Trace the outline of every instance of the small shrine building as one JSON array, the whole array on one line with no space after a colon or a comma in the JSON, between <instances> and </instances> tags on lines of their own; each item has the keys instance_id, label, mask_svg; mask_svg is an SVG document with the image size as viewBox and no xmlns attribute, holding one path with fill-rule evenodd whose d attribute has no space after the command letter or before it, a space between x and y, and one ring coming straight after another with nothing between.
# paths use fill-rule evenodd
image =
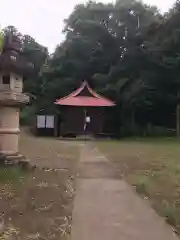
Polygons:
<instances>
[{"instance_id":1,"label":"small shrine building","mask_svg":"<svg viewBox=\"0 0 180 240\"><path fill-rule=\"evenodd\" d=\"M104 129L103 130L105 118L104 110L107 108L115 106L114 102L96 93L89 85L85 80L79 88L67 96L56 100L55 104L60 106L62 116L62 120L59 125L60 131L59 131L61 136L72 135L80 135L85 133L94 135L98 134L102 134Z\"/></svg>"}]
</instances>

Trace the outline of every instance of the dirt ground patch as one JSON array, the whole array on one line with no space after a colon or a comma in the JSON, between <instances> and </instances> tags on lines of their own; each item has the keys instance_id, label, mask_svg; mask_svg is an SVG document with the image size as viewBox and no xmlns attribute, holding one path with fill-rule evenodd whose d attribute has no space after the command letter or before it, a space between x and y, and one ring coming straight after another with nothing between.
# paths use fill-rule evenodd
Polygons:
<instances>
[{"instance_id":1,"label":"dirt ground patch","mask_svg":"<svg viewBox=\"0 0 180 240\"><path fill-rule=\"evenodd\" d=\"M20 139L20 152L30 159L31 163L41 167L59 168L57 167L64 168L73 169L77 162L78 161L76 161L79 156L79 151L82 145L80 142L70 141L62 141L54 138L50 138L34 137L30 135L29 135L24 131L22 131Z\"/></svg>"},{"instance_id":2,"label":"dirt ground patch","mask_svg":"<svg viewBox=\"0 0 180 240\"><path fill-rule=\"evenodd\" d=\"M122 178L126 179L129 183L135 187L137 192L142 195L145 199L149 199L152 205L158 213L166 219L168 223L174 227L174 231L180 234L180 157L180 141L170 140L142 140L116 141L99 142L98 144L99 148L105 155L113 165L115 169Z\"/></svg>"},{"instance_id":3,"label":"dirt ground patch","mask_svg":"<svg viewBox=\"0 0 180 240\"><path fill-rule=\"evenodd\" d=\"M0 170L3 171L3 182L0 178L0 210L1 214L0 229L1 234L0 239L55 239L68 239L71 227L71 217L74 192L74 182L76 171L77 161L79 157L79 152L81 145L77 143L66 142L62 142L58 140L49 138L36 138L23 133L20 139L20 144L21 152L30 159L33 164L37 165L37 168L31 172L24 172L13 168Z\"/></svg>"}]
</instances>

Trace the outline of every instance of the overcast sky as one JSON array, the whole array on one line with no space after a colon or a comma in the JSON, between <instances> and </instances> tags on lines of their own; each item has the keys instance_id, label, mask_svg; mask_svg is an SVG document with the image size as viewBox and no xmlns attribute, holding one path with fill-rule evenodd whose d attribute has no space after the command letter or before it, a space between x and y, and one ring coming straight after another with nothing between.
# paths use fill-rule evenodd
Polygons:
<instances>
[{"instance_id":1,"label":"overcast sky","mask_svg":"<svg viewBox=\"0 0 180 240\"><path fill-rule=\"evenodd\" d=\"M86 2L82 0L0 0L0 11L1 9L0 17L0 21L1 29L8 25L13 25L17 27L19 31L24 34L28 34L35 38L41 44L48 47L50 52L52 52L57 44L58 44L63 40L63 36L61 32L63 28L63 20L68 17L71 12L76 4ZM171 7L175 0L144 0L144 2L151 4L156 4L157 7L163 11L167 11L169 7ZM103 0L100 2L112 2L112 0Z\"/></svg>"}]
</instances>

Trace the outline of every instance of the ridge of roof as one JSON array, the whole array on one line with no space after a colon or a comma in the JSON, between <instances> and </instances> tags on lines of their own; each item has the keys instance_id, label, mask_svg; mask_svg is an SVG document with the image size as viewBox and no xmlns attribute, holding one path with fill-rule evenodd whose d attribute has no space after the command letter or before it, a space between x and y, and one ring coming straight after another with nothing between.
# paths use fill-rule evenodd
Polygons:
<instances>
[{"instance_id":1,"label":"ridge of roof","mask_svg":"<svg viewBox=\"0 0 180 240\"><path fill-rule=\"evenodd\" d=\"M66 96L56 100L55 103L56 104L60 104L61 106L60 102L63 101L69 100L70 97L74 98L78 97L83 99L83 96L78 96L84 89L86 86L89 92L92 96L88 97L91 98L93 98L99 100L97 99L101 100L100 99L108 102L112 104L113 107L115 104L114 102L102 96L97 93L91 88L86 80L84 80L79 88L74 91L73 92Z\"/></svg>"},{"instance_id":2,"label":"ridge of roof","mask_svg":"<svg viewBox=\"0 0 180 240\"><path fill-rule=\"evenodd\" d=\"M58 102L59 100L63 100L70 97L74 97L78 95L84 88L86 83L86 81L83 81L80 87L71 93L66 96L59 99L58 98Z\"/></svg>"}]
</instances>

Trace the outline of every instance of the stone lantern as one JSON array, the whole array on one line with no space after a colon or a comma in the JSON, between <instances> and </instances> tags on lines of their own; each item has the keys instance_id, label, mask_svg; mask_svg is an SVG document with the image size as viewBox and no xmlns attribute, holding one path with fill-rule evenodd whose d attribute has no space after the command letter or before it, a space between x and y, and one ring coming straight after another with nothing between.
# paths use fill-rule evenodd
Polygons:
<instances>
[{"instance_id":1,"label":"stone lantern","mask_svg":"<svg viewBox=\"0 0 180 240\"><path fill-rule=\"evenodd\" d=\"M29 103L29 98L26 94L22 93L23 89L23 78L29 73L33 70L33 64L27 62L25 57L22 53L22 49L20 40L15 36L9 34L4 40L4 46L0 56L0 155L4 156L8 159L13 159L19 156L19 151L18 142L20 130L19 127L19 116L21 105Z\"/></svg>"}]
</instances>

